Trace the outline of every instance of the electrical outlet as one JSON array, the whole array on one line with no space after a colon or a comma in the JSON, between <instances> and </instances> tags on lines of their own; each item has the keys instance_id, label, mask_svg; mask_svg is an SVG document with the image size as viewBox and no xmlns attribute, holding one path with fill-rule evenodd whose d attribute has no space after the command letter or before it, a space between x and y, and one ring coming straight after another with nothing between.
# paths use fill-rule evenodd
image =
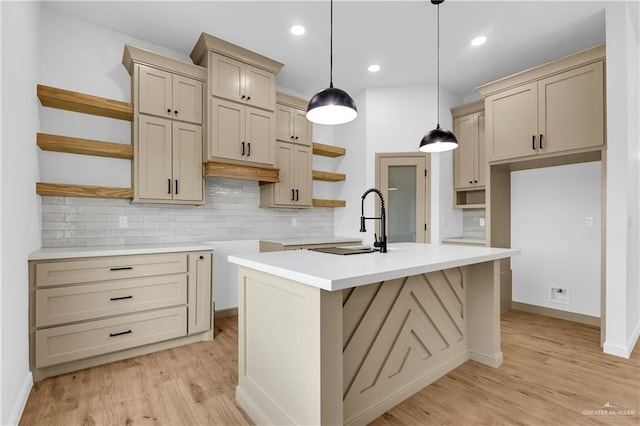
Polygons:
<instances>
[{"instance_id":1,"label":"electrical outlet","mask_svg":"<svg viewBox=\"0 0 640 426\"><path fill-rule=\"evenodd\" d=\"M119 228L127 228L128 226L128 217L126 216L119 216Z\"/></svg>"},{"instance_id":2,"label":"electrical outlet","mask_svg":"<svg viewBox=\"0 0 640 426\"><path fill-rule=\"evenodd\" d=\"M485 225L485 218L481 218L483 217L479 218L479 225L480 227L484 227Z\"/></svg>"},{"instance_id":3,"label":"electrical outlet","mask_svg":"<svg viewBox=\"0 0 640 426\"><path fill-rule=\"evenodd\" d=\"M585 226L588 227L593 227L594 225L594 218L590 216L587 216L585 219Z\"/></svg>"},{"instance_id":4,"label":"electrical outlet","mask_svg":"<svg viewBox=\"0 0 640 426\"><path fill-rule=\"evenodd\" d=\"M292 218L291 221L291 226L296 227L298 226L297 218Z\"/></svg>"},{"instance_id":5,"label":"electrical outlet","mask_svg":"<svg viewBox=\"0 0 640 426\"><path fill-rule=\"evenodd\" d=\"M569 289L560 287L550 286L550 292L549 301L558 303L569 304Z\"/></svg>"}]
</instances>

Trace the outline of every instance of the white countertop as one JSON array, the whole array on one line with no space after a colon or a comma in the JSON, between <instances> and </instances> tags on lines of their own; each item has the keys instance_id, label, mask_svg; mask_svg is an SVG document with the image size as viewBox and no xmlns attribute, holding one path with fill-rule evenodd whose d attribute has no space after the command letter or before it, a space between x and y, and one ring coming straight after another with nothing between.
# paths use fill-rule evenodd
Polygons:
<instances>
[{"instance_id":1,"label":"white countertop","mask_svg":"<svg viewBox=\"0 0 640 426\"><path fill-rule=\"evenodd\" d=\"M360 238L333 236L329 236L327 237L308 237L286 238L276 238L262 239L259 241L281 244L285 247L290 246L310 245L325 244L337 244L350 243L361 244L362 239Z\"/></svg>"},{"instance_id":2,"label":"white countertop","mask_svg":"<svg viewBox=\"0 0 640 426\"><path fill-rule=\"evenodd\" d=\"M134 245L108 246L78 247L50 248L44 248L29 254L28 260L43 260L92 257L144 254L166 253L177 252L212 250L212 245L203 243L185 243L183 244L166 244Z\"/></svg>"},{"instance_id":3,"label":"white countertop","mask_svg":"<svg viewBox=\"0 0 640 426\"><path fill-rule=\"evenodd\" d=\"M413 243L389 244L388 253L384 254L378 252L343 256L306 250L271 252L248 255L233 255L228 257L229 262L326 290L334 291L402 277L505 258L519 254L521 250L484 247L447 245L436 245Z\"/></svg>"}]
</instances>

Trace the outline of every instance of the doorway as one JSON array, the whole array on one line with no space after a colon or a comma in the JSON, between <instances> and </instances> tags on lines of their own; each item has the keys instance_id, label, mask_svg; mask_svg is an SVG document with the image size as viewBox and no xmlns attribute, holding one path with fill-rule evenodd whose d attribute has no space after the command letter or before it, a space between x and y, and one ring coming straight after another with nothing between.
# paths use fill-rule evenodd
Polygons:
<instances>
[{"instance_id":1,"label":"doorway","mask_svg":"<svg viewBox=\"0 0 640 426\"><path fill-rule=\"evenodd\" d=\"M389 243L408 242L414 242L423 243L430 242L430 237L428 215L430 211L430 174L427 167L431 155L420 153L376 153L376 187L380 189L386 201L386 210L388 239Z\"/></svg>"}]
</instances>

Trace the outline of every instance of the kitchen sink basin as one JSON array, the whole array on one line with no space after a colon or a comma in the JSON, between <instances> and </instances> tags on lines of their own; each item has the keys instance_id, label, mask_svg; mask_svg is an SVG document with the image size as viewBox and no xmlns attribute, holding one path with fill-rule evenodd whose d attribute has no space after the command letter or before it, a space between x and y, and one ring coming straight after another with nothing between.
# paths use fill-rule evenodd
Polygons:
<instances>
[{"instance_id":1,"label":"kitchen sink basin","mask_svg":"<svg viewBox=\"0 0 640 426\"><path fill-rule=\"evenodd\" d=\"M360 247L356 248L342 247L328 247L324 248L314 248L309 250L314 251L325 253L340 255L350 255L359 254L372 253L375 251L371 248L366 248Z\"/></svg>"}]
</instances>

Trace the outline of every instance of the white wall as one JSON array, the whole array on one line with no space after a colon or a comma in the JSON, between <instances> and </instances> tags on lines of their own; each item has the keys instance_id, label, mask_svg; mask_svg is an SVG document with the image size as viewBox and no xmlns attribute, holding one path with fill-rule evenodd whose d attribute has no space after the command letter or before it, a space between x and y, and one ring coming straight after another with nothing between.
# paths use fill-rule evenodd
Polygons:
<instances>
[{"instance_id":1,"label":"white wall","mask_svg":"<svg viewBox=\"0 0 640 426\"><path fill-rule=\"evenodd\" d=\"M360 203L362 193L368 188L375 186L375 154L387 152L417 152L420 141L424 134L436 127L436 93L435 86L406 86L402 87L369 89L357 95L356 100L359 110L359 117L352 123L336 128L335 133L335 144L347 147L349 159L345 158L341 171L348 175L339 197L347 200L347 208L337 210L335 224L337 234L351 235L359 229ZM453 166L452 152L432 155L430 168L431 178L431 209L429 222L432 243L438 243L442 237L462 235L462 213L452 209ZM441 126L451 129L452 123L449 108L461 104L461 99L441 88L440 116ZM365 207L367 214L371 215L374 210L374 197L367 198ZM374 230L372 225L367 231L365 242L372 242Z\"/></svg>"},{"instance_id":2,"label":"white wall","mask_svg":"<svg viewBox=\"0 0 640 426\"><path fill-rule=\"evenodd\" d=\"M639 234L638 227L640 223L638 200L640 189L639 174L640 150L638 146L639 131L638 108L638 81L640 74L638 67L638 57L640 50L638 27L638 6L620 2L611 4L606 10L606 34L607 56L606 70L607 86L607 161L606 184L607 197L606 216L606 336L604 347L605 352L628 357L637 341L640 328L639 272L640 264Z\"/></svg>"},{"instance_id":3,"label":"white wall","mask_svg":"<svg viewBox=\"0 0 640 426\"><path fill-rule=\"evenodd\" d=\"M32 383L28 362L28 253L40 248L40 202L35 193L35 183L38 179L38 168L35 139L35 134L39 130L36 88L40 78L40 34L41 20L39 3L1 2L2 46L2 86L1 203L2 207L1 228L1 274L0 279L1 305L0 400L0 424L17 424Z\"/></svg>"},{"instance_id":4,"label":"white wall","mask_svg":"<svg viewBox=\"0 0 640 426\"><path fill-rule=\"evenodd\" d=\"M521 249L522 254L511 259L513 275L513 301L597 317L600 317L601 193L601 162L588 163L511 172L511 246ZM550 290L551 286L569 289L567 304L550 301ZM586 217L593 217L593 227L586 226Z\"/></svg>"}]
</instances>

